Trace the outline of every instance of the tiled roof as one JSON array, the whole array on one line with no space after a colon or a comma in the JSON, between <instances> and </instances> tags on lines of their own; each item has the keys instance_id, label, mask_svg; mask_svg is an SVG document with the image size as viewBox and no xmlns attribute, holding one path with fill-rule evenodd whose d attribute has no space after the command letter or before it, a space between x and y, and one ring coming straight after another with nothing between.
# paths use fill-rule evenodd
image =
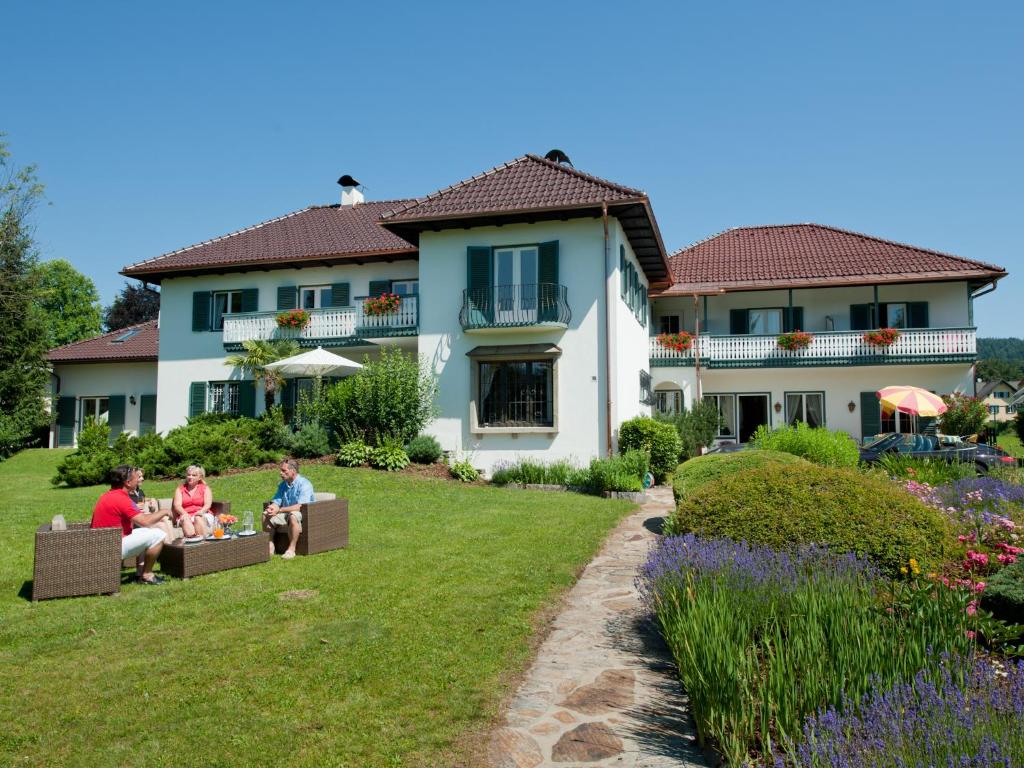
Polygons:
<instances>
[{"instance_id":1,"label":"tiled roof","mask_svg":"<svg viewBox=\"0 0 1024 768\"><path fill-rule=\"evenodd\" d=\"M156 361L158 357L159 339L159 331L155 320L120 329L97 337L73 343L50 350L46 359L54 363L111 362L135 362ZM116 339L126 337L122 342Z\"/></svg>"},{"instance_id":2,"label":"tiled roof","mask_svg":"<svg viewBox=\"0 0 1024 768\"><path fill-rule=\"evenodd\" d=\"M246 265L283 265L288 262L327 257L357 257L371 254L416 253L416 246L377 224L381 214L397 206L405 206L410 200L364 202L354 206L312 206L215 239L203 242L128 266L120 273L126 276L144 278L167 273Z\"/></svg>"},{"instance_id":3,"label":"tiled roof","mask_svg":"<svg viewBox=\"0 0 1024 768\"><path fill-rule=\"evenodd\" d=\"M664 294L700 292L723 288L727 290L748 290L783 287L906 282L928 280L985 280L1002 278L1006 273L1002 267L815 223L733 228L676 252L669 258L673 284Z\"/></svg>"},{"instance_id":4,"label":"tiled roof","mask_svg":"<svg viewBox=\"0 0 1024 768\"><path fill-rule=\"evenodd\" d=\"M561 209L647 198L643 192L587 174L565 165L553 162L532 154L528 154L483 173L384 213L382 219L384 223L453 218L517 211Z\"/></svg>"}]
</instances>

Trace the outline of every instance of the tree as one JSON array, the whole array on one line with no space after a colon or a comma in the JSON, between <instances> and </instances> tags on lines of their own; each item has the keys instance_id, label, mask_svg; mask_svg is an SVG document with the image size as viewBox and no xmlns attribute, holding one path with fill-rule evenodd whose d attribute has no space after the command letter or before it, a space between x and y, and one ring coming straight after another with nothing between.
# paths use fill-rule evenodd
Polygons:
<instances>
[{"instance_id":1,"label":"tree","mask_svg":"<svg viewBox=\"0 0 1024 768\"><path fill-rule=\"evenodd\" d=\"M45 316L48 333L48 345L52 348L95 336L101 332L101 306L96 288L92 280L78 271L66 260L54 260L38 264L35 269L40 289L39 304Z\"/></svg>"},{"instance_id":2,"label":"tree","mask_svg":"<svg viewBox=\"0 0 1024 768\"><path fill-rule=\"evenodd\" d=\"M252 376L257 382L263 381L265 390L265 403L267 411L273 406L276 392L283 384L285 378L276 372L265 368L266 364L295 355L299 349L297 342L293 340L247 340L242 342L245 353L228 356L225 361L226 365L239 368Z\"/></svg>"},{"instance_id":3,"label":"tree","mask_svg":"<svg viewBox=\"0 0 1024 768\"><path fill-rule=\"evenodd\" d=\"M104 323L108 332L145 322L158 319L160 304L160 293L143 285L134 285L126 282L124 287L115 299L112 305L104 311Z\"/></svg>"},{"instance_id":4,"label":"tree","mask_svg":"<svg viewBox=\"0 0 1024 768\"><path fill-rule=\"evenodd\" d=\"M49 376L45 361L48 337L43 313L39 305L39 277L35 270L37 255L29 221L32 211L42 197L43 187L37 180L35 166L12 167L7 143L0 133L0 459L30 444L37 431L47 426L48 418L44 405L44 397Z\"/></svg>"}]
</instances>

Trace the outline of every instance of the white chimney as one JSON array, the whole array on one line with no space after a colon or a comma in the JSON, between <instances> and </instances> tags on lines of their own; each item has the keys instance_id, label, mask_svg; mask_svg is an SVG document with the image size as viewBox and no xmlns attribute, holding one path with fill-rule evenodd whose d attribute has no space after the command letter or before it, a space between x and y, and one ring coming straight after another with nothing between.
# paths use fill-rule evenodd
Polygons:
<instances>
[{"instance_id":1,"label":"white chimney","mask_svg":"<svg viewBox=\"0 0 1024 768\"><path fill-rule=\"evenodd\" d=\"M364 197L363 193L359 187L362 186L354 178L347 174L341 177L337 183L342 187L341 206L354 206L364 201Z\"/></svg>"}]
</instances>

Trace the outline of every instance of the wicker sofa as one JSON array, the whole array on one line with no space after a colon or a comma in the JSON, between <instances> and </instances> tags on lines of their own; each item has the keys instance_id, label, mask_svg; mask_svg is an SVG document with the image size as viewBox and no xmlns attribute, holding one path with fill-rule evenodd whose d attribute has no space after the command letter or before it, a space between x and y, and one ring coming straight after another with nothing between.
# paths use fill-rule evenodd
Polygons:
<instances>
[{"instance_id":1,"label":"wicker sofa","mask_svg":"<svg viewBox=\"0 0 1024 768\"><path fill-rule=\"evenodd\" d=\"M341 548L348 547L348 499L337 499L334 493L315 493L315 502L301 505L302 521L302 531L296 546L296 553L300 555L310 555ZM279 554L287 550L288 536L286 529L273 532L275 551Z\"/></svg>"}]
</instances>

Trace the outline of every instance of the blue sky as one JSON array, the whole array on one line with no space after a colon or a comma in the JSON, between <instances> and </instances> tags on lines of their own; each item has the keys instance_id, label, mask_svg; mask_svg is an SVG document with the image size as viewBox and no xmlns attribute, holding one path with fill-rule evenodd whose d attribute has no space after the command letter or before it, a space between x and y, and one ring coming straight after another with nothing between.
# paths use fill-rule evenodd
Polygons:
<instances>
[{"instance_id":1,"label":"blue sky","mask_svg":"<svg viewBox=\"0 0 1024 768\"><path fill-rule=\"evenodd\" d=\"M676 3L264 3L101 3L42 2L7 4L0 60L5 95L0 121L18 163L37 163L50 202L37 216L37 236L44 258L66 258L94 279L106 304L123 284L118 268L312 204L337 201L336 179L347 171L363 182L373 200L421 195L525 153L562 147L580 169L647 190L671 251L731 226L812 221L831 224L999 264L1013 273L975 307L981 335L1024 335L1020 306L1024 293L1024 154L1024 5L1018 2Z\"/></svg>"}]
</instances>

